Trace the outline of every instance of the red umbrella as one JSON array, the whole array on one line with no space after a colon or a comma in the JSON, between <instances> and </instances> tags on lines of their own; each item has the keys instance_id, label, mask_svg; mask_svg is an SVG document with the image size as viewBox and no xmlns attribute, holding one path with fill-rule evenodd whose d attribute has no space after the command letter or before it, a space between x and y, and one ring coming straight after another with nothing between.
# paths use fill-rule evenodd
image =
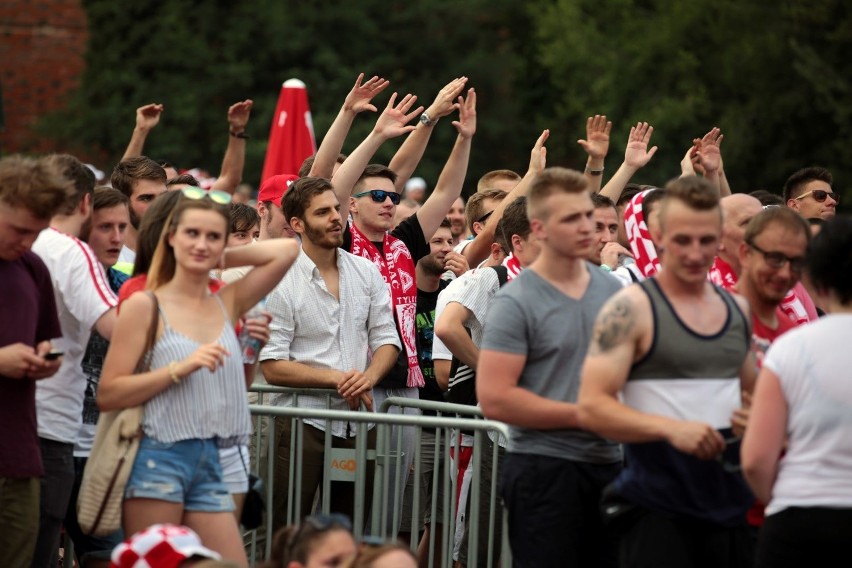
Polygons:
<instances>
[{"instance_id":1,"label":"red umbrella","mask_svg":"<svg viewBox=\"0 0 852 568\"><path fill-rule=\"evenodd\" d=\"M306 89L304 82L294 78L283 83L272 121L266 156L263 169L261 181L265 180L271 176L282 174L288 175L297 173L304 160L316 152L316 145Z\"/></svg>"}]
</instances>

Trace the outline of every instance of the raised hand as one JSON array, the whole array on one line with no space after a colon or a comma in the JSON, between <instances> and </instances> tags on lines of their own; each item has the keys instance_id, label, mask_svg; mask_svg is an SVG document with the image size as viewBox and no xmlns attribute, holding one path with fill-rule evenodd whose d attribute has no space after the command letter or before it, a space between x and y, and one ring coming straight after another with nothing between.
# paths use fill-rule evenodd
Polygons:
<instances>
[{"instance_id":1,"label":"raised hand","mask_svg":"<svg viewBox=\"0 0 852 568\"><path fill-rule=\"evenodd\" d=\"M681 177L685 176L696 175L696 172L693 163L693 159L696 148L694 143L687 151L682 159L680 163L681 169Z\"/></svg>"},{"instance_id":2,"label":"raised hand","mask_svg":"<svg viewBox=\"0 0 852 568\"><path fill-rule=\"evenodd\" d=\"M449 115L454 110L459 107L461 103L456 103L457 99L462 92L468 80L467 77L456 78L451 81L440 90L433 103L426 109L426 114L433 120Z\"/></svg>"},{"instance_id":3,"label":"raised hand","mask_svg":"<svg viewBox=\"0 0 852 568\"><path fill-rule=\"evenodd\" d=\"M637 169L644 167L651 159L659 147L655 146L648 150L648 145L653 132L653 127L646 122L638 122L637 125L631 128L625 152L625 158L624 163L628 166Z\"/></svg>"},{"instance_id":4,"label":"raised hand","mask_svg":"<svg viewBox=\"0 0 852 568\"><path fill-rule=\"evenodd\" d=\"M160 119L160 116L164 108L162 104L157 104L153 103L137 108L136 113L136 128L145 131L149 131L157 125Z\"/></svg>"},{"instance_id":5,"label":"raised hand","mask_svg":"<svg viewBox=\"0 0 852 568\"><path fill-rule=\"evenodd\" d=\"M543 170L546 166L546 148L544 145L550 134L549 129L545 129L537 140L531 152L531 157L529 167L529 171L537 174Z\"/></svg>"},{"instance_id":6,"label":"raised hand","mask_svg":"<svg viewBox=\"0 0 852 568\"><path fill-rule=\"evenodd\" d=\"M601 251L601 264L609 266L613 269L618 268L619 256L624 255L633 258L633 254L617 242L613 241L613 242L606 243Z\"/></svg>"},{"instance_id":7,"label":"raised hand","mask_svg":"<svg viewBox=\"0 0 852 568\"><path fill-rule=\"evenodd\" d=\"M720 145L723 139L723 135L718 127L713 127L697 144L697 148L695 154L700 165L704 175L712 174L720 169L722 163Z\"/></svg>"},{"instance_id":8,"label":"raised hand","mask_svg":"<svg viewBox=\"0 0 852 568\"><path fill-rule=\"evenodd\" d=\"M235 103L229 107L227 117L231 132L242 133L246 128L250 115L253 104L253 100L247 99L247 100Z\"/></svg>"},{"instance_id":9,"label":"raised hand","mask_svg":"<svg viewBox=\"0 0 852 568\"><path fill-rule=\"evenodd\" d=\"M587 119L587 135L585 140L582 139L577 141L583 148L586 153L593 159L603 159L607 154L609 146L610 134L612 123L608 121L605 115L596 115Z\"/></svg>"},{"instance_id":10,"label":"raised hand","mask_svg":"<svg viewBox=\"0 0 852 568\"><path fill-rule=\"evenodd\" d=\"M364 111L376 112L378 108L369 102L389 85L389 81L383 78L376 76L371 77L367 82L362 84L364 73L360 73L353 87L345 99L343 106L344 110L353 112L357 114Z\"/></svg>"},{"instance_id":11,"label":"raised hand","mask_svg":"<svg viewBox=\"0 0 852 568\"><path fill-rule=\"evenodd\" d=\"M469 265L466 258L462 255L453 251L446 254L445 259L444 268L454 273L457 278L469 270Z\"/></svg>"},{"instance_id":12,"label":"raised hand","mask_svg":"<svg viewBox=\"0 0 852 568\"><path fill-rule=\"evenodd\" d=\"M374 128L373 132L387 139L400 136L414 130L416 126L406 125L423 111L423 107L419 106L413 111L409 112L418 98L414 95L410 94L405 95L400 102L396 104L397 93L395 92L391 96L386 107L378 119Z\"/></svg>"},{"instance_id":13,"label":"raised hand","mask_svg":"<svg viewBox=\"0 0 852 568\"><path fill-rule=\"evenodd\" d=\"M454 106L458 107L459 113L459 120L451 122L462 138L470 139L475 134L476 128L476 92L472 87L468 92L466 99L461 96L458 97L458 103Z\"/></svg>"}]
</instances>

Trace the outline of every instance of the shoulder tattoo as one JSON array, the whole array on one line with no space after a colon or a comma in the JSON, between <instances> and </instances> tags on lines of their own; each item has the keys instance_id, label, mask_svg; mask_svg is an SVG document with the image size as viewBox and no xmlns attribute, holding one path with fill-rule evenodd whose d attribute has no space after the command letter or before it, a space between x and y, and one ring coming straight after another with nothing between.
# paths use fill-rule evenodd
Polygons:
<instances>
[{"instance_id":1,"label":"shoulder tattoo","mask_svg":"<svg viewBox=\"0 0 852 568\"><path fill-rule=\"evenodd\" d=\"M615 299L604 306L596 322L592 344L590 350L592 354L606 353L624 341L637 322L631 300L623 296Z\"/></svg>"}]
</instances>

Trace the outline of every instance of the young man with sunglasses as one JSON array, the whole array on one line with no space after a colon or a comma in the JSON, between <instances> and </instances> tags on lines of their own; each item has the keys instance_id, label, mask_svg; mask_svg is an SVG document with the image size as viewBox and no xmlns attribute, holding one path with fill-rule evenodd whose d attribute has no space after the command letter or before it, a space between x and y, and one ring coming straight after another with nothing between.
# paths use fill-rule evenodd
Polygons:
<instances>
[{"instance_id":1,"label":"young man with sunglasses","mask_svg":"<svg viewBox=\"0 0 852 568\"><path fill-rule=\"evenodd\" d=\"M344 228L342 248L354 255L369 259L379 269L390 292L392 308L402 346L397 362L374 389L376 408L388 397L397 396L418 399L418 388L426 384L417 357L415 319L417 295L415 264L430 253L428 241L439 227L453 203L460 195L467 170L472 138L476 129L476 93L470 88L465 99L459 96L459 120L452 123L458 132L454 147L431 195L416 213L403 221L391 232L396 208L401 198L396 182L396 173L383 165L367 165L379 147L388 140L414 130L415 126L406 126L423 108L412 110L417 97L408 94L396 105L396 93L392 96L372 131L333 175L334 190L341 204L348 204L348 211L341 207L341 224ZM402 465L401 486L389 488L391 495L403 493L414 449L414 433L395 428L390 443L396 445L396 437L402 435L405 461ZM416 414L417 410L409 409L409 413Z\"/></svg>"},{"instance_id":2,"label":"young man with sunglasses","mask_svg":"<svg viewBox=\"0 0 852 568\"><path fill-rule=\"evenodd\" d=\"M784 185L783 194L787 207L797 212L806 219L813 218L829 219L835 215L840 196L832 190L833 176L827 169L819 167L809 167L797 171L788 178Z\"/></svg>"},{"instance_id":3,"label":"young man with sunglasses","mask_svg":"<svg viewBox=\"0 0 852 568\"><path fill-rule=\"evenodd\" d=\"M721 463L738 464L739 445L731 430L731 416L740 405L741 391L753 389L756 365L748 355L750 334L747 303L706 280L723 232L718 190L705 179L686 175L667 184L654 237L664 270L637 285L627 287L611 298L599 312L583 369L579 400L579 425L606 438L624 443L626 467L610 487L603 504L604 513L621 524L620 566L699 567L752 567L752 545L745 517L754 500L740 473Z\"/></svg>"}]
</instances>

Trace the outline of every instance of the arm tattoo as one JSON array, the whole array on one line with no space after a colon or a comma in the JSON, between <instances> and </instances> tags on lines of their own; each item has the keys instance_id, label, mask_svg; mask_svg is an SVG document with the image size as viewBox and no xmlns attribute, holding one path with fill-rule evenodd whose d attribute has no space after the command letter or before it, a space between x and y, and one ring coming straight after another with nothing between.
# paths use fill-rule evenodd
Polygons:
<instances>
[{"instance_id":1,"label":"arm tattoo","mask_svg":"<svg viewBox=\"0 0 852 568\"><path fill-rule=\"evenodd\" d=\"M608 352L624 341L637 322L629 298L621 297L616 299L605 307L601 313L596 324L591 349L591 354L598 354Z\"/></svg>"}]
</instances>

